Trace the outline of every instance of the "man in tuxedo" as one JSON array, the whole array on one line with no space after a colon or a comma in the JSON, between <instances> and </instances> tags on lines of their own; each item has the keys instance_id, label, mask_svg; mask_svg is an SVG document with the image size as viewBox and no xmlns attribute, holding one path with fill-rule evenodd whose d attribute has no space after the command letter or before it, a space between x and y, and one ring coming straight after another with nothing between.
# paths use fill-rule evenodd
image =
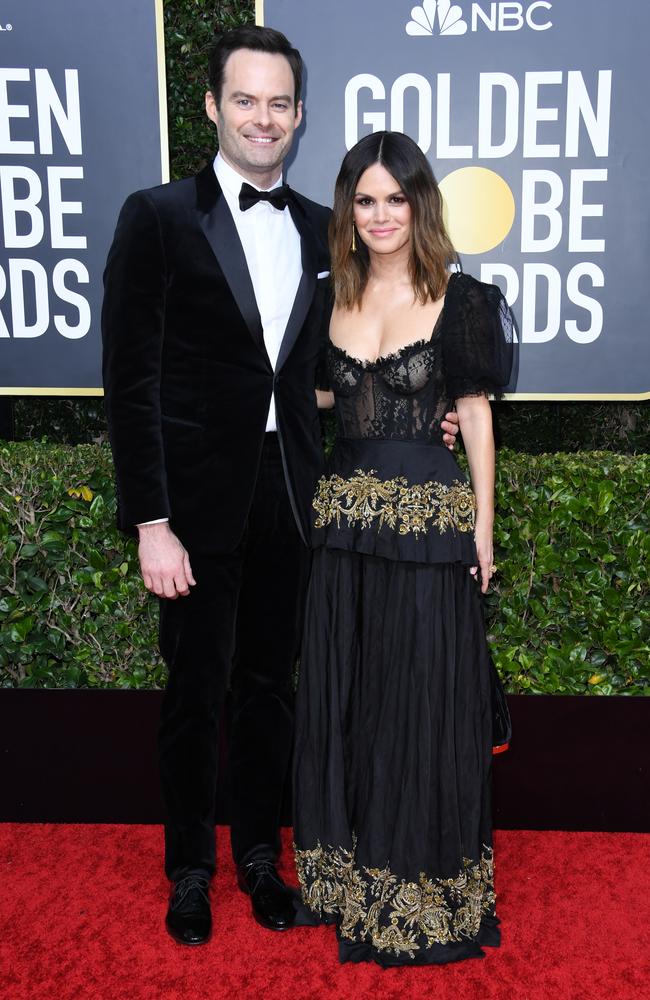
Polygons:
<instances>
[{"instance_id":1,"label":"man in tuxedo","mask_svg":"<svg viewBox=\"0 0 650 1000\"><path fill-rule=\"evenodd\" d=\"M116 472L120 526L138 533L143 583L160 598L160 648L170 671L160 726L160 769L166 808L165 869L173 885L165 925L179 943L200 944L210 937L209 883L215 869L214 817L219 714L228 686L233 696L229 745L231 840L240 888L251 896L254 917L265 927L282 931L294 923L292 896L277 874L280 809L292 738L292 675L299 648L302 602L308 569L312 495L323 464L314 377L328 325L328 210L282 185L282 166L301 118L302 58L282 34L269 28L243 27L224 34L211 51L206 111L218 130L219 154L196 176L130 195L121 212L106 268L103 317L105 398Z\"/></svg>"}]
</instances>

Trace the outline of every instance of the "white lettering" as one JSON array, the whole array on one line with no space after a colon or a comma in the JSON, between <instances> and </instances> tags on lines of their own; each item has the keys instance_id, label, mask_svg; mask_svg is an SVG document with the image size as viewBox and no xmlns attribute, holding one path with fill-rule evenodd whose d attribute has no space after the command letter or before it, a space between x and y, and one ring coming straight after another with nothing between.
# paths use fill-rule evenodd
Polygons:
<instances>
[{"instance_id":1,"label":"white lettering","mask_svg":"<svg viewBox=\"0 0 650 1000\"><path fill-rule=\"evenodd\" d=\"M431 145L432 94L430 85L426 78L417 73L406 73L396 79L391 90L391 129L398 132L404 132L404 96L406 89L411 88L415 89L418 95L418 132L417 143L423 152L427 153Z\"/></svg>"},{"instance_id":2,"label":"white lettering","mask_svg":"<svg viewBox=\"0 0 650 1000\"><path fill-rule=\"evenodd\" d=\"M520 30L523 26L524 22L522 14L522 7L521 3L504 3L498 5L499 14L498 27L498 31L513 31Z\"/></svg>"},{"instance_id":3,"label":"white lettering","mask_svg":"<svg viewBox=\"0 0 650 1000\"><path fill-rule=\"evenodd\" d=\"M82 214L83 208L81 201L64 201L62 196L61 185L62 180L71 179L83 179L83 167L47 167L51 238L51 247L56 248L79 248L84 249L88 246L86 236L77 236L63 235L63 214Z\"/></svg>"},{"instance_id":4,"label":"white lettering","mask_svg":"<svg viewBox=\"0 0 650 1000\"><path fill-rule=\"evenodd\" d=\"M70 155L82 155L82 145L78 70L65 69L65 109L47 69L37 68L34 72L35 78L40 154L53 154L52 118L55 119Z\"/></svg>"},{"instance_id":5,"label":"white lettering","mask_svg":"<svg viewBox=\"0 0 650 1000\"><path fill-rule=\"evenodd\" d=\"M478 158L506 157L516 149L518 137L519 90L516 80L509 74L498 72L480 73L479 86L479 119L478 142ZM493 144L492 131L495 117L493 110L493 94L496 87L504 89L505 105L503 114L504 136L502 143Z\"/></svg>"},{"instance_id":6,"label":"white lettering","mask_svg":"<svg viewBox=\"0 0 650 1000\"><path fill-rule=\"evenodd\" d=\"M536 10L540 8L550 11L552 7L552 4L546 0L538 0L528 7L526 13L526 24L533 30L541 31L546 30L552 27L552 22L549 20L542 22L535 21L533 15Z\"/></svg>"},{"instance_id":7,"label":"white lettering","mask_svg":"<svg viewBox=\"0 0 650 1000\"><path fill-rule=\"evenodd\" d=\"M493 2L490 5L490 13L488 16L485 12L477 3L472 3L471 14L471 29L473 33L477 31L478 22L479 18L490 31L497 31L497 4Z\"/></svg>"},{"instance_id":8,"label":"white lettering","mask_svg":"<svg viewBox=\"0 0 650 1000\"><path fill-rule=\"evenodd\" d=\"M596 106L595 112L589 96L582 73L578 71L568 71L566 118L566 157L578 157L580 130L580 122L583 121L595 155L603 157L608 156L610 121L612 70L599 70L598 75Z\"/></svg>"},{"instance_id":9,"label":"white lettering","mask_svg":"<svg viewBox=\"0 0 650 1000\"><path fill-rule=\"evenodd\" d=\"M584 238L582 234L582 220L587 217L603 217L603 203L584 203L584 184L591 182L606 182L608 174L607 169L573 169L571 173L569 207L568 248L569 252L589 251L594 252L605 252L605 239Z\"/></svg>"},{"instance_id":10,"label":"white lettering","mask_svg":"<svg viewBox=\"0 0 650 1000\"><path fill-rule=\"evenodd\" d=\"M44 232L44 222L42 212L38 207L42 194L42 185L38 176L32 169L22 166L1 166L0 171L0 199L2 203L2 214L4 234L4 244L6 248L30 248L36 246L42 240ZM31 225L27 233L18 234L17 218L19 214L28 215ZM26 195L22 198L16 196L15 181L24 181L27 185Z\"/></svg>"},{"instance_id":11,"label":"white lettering","mask_svg":"<svg viewBox=\"0 0 650 1000\"><path fill-rule=\"evenodd\" d=\"M552 10L552 4L546 0L536 0L525 9L521 2L490 2L489 7L489 14L482 6L475 2L471 6L471 32L477 32L479 21L490 31L519 31L526 25L533 30L540 31L546 30L553 26L550 19L544 20L535 16L539 10L548 11Z\"/></svg>"},{"instance_id":12,"label":"white lettering","mask_svg":"<svg viewBox=\"0 0 650 1000\"><path fill-rule=\"evenodd\" d=\"M554 172L546 170L523 170L522 175L521 216L521 251L526 253L535 252L547 252L558 247L562 234L562 217L558 210L563 198L563 186L561 178ZM543 237L535 237L535 221L540 216L548 219L548 234ZM546 201L537 201L537 185L546 185L550 191Z\"/></svg>"},{"instance_id":13,"label":"white lettering","mask_svg":"<svg viewBox=\"0 0 650 1000\"><path fill-rule=\"evenodd\" d=\"M48 329L49 321L48 283L45 269L38 261L29 259L9 259L9 280L12 309L12 330L14 338L35 338L40 336ZM34 292L35 318L34 323L28 324L26 318L26 298L24 280L25 274L31 274L34 284Z\"/></svg>"},{"instance_id":14,"label":"white lettering","mask_svg":"<svg viewBox=\"0 0 650 1000\"><path fill-rule=\"evenodd\" d=\"M561 312L561 279L559 271L551 265L540 263L525 263L523 269L522 326L521 331L522 343L544 343L553 339L559 331ZM542 308L537 309L537 294L538 282L540 278L547 282L547 296L541 296L542 302L545 297L547 303L545 325L540 328L536 326L538 314L541 321Z\"/></svg>"},{"instance_id":15,"label":"white lettering","mask_svg":"<svg viewBox=\"0 0 650 1000\"><path fill-rule=\"evenodd\" d=\"M359 92L364 89L369 89L374 100L385 100L385 89L381 79L371 74L362 73L351 78L346 86L344 99L345 109L345 136L346 148L350 149L359 140L358 103ZM372 132L384 130L386 126L386 119L385 112L364 112L362 120L363 124L372 126Z\"/></svg>"},{"instance_id":16,"label":"white lettering","mask_svg":"<svg viewBox=\"0 0 650 1000\"><path fill-rule=\"evenodd\" d=\"M0 68L0 154L34 154L34 142L28 141L12 140L10 132L10 118L29 118L29 106L24 104L16 105L10 104L7 88L8 81L22 82L30 80L30 73L28 69L12 68L14 69Z\"/></svg>"},{"instance_id":17,"label":"white lettering","mask_svg":"<svg viewBox=\"0 0 650 1000\"><path fill-rule=\"evenodd\" d=\"M0 266L0 300L4 299L7 289L7 278L4 269ZM0 338L9 338L10 334L2 312L0 312Z\"/></svg>"},{"instance_id":18,"label":"white lettering","mask_svg":"<svg viewBox=\"0 0 650 1000\"><path fill-rule=\"evenodd\" d=\"M538 144L537 139L537 126L539 122L546 121L550 122L558 120L559 114L557 107L539 107L539 87L545 85L557 85L562 83L562 71L538 71L525 73L524 114L523 156L527 158L538 157L560 157L560 144Z\"/></svg>"},{"instance_id":19,"label":"white lettering","mask_svg":"<svg viewBox=\"0 0 650 1000\"><path fill-rule=\"evenodd\" d=\"M70 304L78 310L78 323L74 326L69 324L64 315L57 315L53 317L55 326L59 333L69 339L79 339L85 336L89 331L91 322L91 313L89 304L85 297L73 291L66 286L65 281L66 274L71 273L75 275L79 283L88 284L90 279L87 269L80 261L72 259L66 259L58 262L54 269L53 276L53 288L55 293L62 301Z\"/></svg>"},{"instance_id":20,"label":"white lettering","mask_svg":"<svg viewBox=\"0 0 650 1000\"><path fill-rule=\"evenodd\" d=\"M450 145L450 126L451 112L450 83L451 75L447 73L439 73L437 80L437 134L436 153L437 159L470 159L473 155L473 147L469 145Z\"/></svg>"},{"instance_id":21,"label":"white lettering","mask_svg":"<svg viewBox=\"0 0 650 1000\"><path fill-rule=\"evenodd\" d=\"M570 301L584 309L588 312L591 318L591 325L585 330L580 329L576 321L568 319L565 323L566 332L570 339L577 343L584 344L590 343L598 338L603 328L603 311L601 303L592 297L582 293L579 288L579 282L582 277L590 278L593 287L604 287L604 276L600 267L590 261L574 265L567 277L567 293Z\"/></svg>"}]
</instances>

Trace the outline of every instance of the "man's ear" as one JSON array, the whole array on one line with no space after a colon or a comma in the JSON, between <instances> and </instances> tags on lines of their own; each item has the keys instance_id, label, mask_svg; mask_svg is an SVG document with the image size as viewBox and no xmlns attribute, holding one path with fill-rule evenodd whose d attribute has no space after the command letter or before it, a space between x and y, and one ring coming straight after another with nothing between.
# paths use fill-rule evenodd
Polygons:
<instances>
[{"instance_id":1,"label":"man's ear","mask_svg":"<svg viewBox=\"0 0 650 1000\"><path fill-rule=\"evenodd\" d=\"M218 109L214 95L212 91L208 90L205 95L205 108L207 117L216 125L218 118Z\"/></svg>"},{"instance_id":2,"label":"man's ear","mask_svg":"<svg viewBox=\"0 0 650 1000\"><path fill-rule=\"evenodd\" d=\"M301 122L303 113L303 103L301 99L298 103L296 110L296 114L294 126L294 129L297 129Z\"/></svg>"}]
</instances>

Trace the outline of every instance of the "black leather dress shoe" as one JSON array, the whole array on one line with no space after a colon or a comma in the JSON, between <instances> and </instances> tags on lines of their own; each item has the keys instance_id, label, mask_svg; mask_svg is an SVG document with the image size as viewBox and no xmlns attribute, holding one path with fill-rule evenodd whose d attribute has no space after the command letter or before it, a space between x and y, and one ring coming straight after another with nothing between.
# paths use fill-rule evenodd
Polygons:
<instances>
[{"instance_id":1,"label":"black leather dress shoe","mask_svg":"<svg viewBox=\"0 0 650 1000\"><path fill-rule=\"evenodd\" d=\"M176 882L171 896L165 922L168 932L177 942L187 945L198 945L207 942L211 934L212 920L208 894L209 888L209 878L193 874L185 877Z\"/></svg>"},{"instance_id":2,"label":"black leather dress shoe","mask_svg":"<svg viewBox=\"0 0 650 1000\"><path fill-rule=\"evenodd\" d=\"M251 897L253 915L256 921L265 928L278 931L290 929L294 924L296 913L293 903L293 893L282 881L273 862L266 860L257 860L238 866L238 884L240 889Z\"/></svg>"}]
</instances>

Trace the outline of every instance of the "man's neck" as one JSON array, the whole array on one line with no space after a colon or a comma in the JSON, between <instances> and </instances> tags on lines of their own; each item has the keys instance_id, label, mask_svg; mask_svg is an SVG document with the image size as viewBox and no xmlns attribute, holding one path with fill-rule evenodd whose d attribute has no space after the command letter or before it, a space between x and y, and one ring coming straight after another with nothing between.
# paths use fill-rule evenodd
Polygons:
<instances>
[{"instance_id":1,"label":"man's neck","mask_svg":"<svg viewBox=\"0 0 650 1000\"><path fill-rule=\"evenodd\" d=\"M282 174L282 164L274 167L266 171L243 170L240 166L234 163L220 150L220 155L225 162L244 180L252 184L261 190L268 190L275 184Z\"/></svg>"}]
</instances>

